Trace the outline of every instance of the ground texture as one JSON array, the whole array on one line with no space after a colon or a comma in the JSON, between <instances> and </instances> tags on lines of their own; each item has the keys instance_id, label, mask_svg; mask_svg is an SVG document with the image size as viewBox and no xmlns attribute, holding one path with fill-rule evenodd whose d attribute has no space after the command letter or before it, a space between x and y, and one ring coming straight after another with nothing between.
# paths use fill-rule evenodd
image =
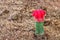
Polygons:
<instances>
[{"instance_id":1,"label":"ground texture","mask_svg":"<svg viewBox=\"0 0 60 40\"><path fill-rule=\"evenodd\" d=\"M35 9L40 9L38 8L42 7L47 9L47 12L46 17L44 22L45 24L44 25L45 35L46 39L43 40L46 40L60 40L60 0L0 0L0 40L38 40L39 38L40 37L36 38L35 38L34 34L35 26L35 21L31 15L32 14L32 10ZM39 39L42 40L44 39L42 38Z\"/></svg>"}]
</instances>

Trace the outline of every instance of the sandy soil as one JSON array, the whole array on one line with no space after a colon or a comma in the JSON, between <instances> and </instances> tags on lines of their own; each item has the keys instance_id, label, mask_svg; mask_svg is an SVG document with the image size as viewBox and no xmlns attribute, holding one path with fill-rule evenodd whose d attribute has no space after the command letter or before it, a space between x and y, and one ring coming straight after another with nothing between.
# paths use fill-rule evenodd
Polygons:
<instances>
[{"instance_id":1,"label":"sandy soil","mask_svg":"<svg viewBox=\"0 0 60 40\"><path fill-rule=\"evenodd\" d=\"M0 0L0 40L39 40L37 39L42 40L60 40L60 0ZM46 17L44 22L45 24L44 23L45 36L44 36L46 39L38 37L37 38L34 36L34 32L35 28L34 25L35 27L35 21L32 16L31 13L32 15L32 10L35 9L37 9L41 7L48 9L47 10L47 12Z\"/></svg>"}]
</instances>

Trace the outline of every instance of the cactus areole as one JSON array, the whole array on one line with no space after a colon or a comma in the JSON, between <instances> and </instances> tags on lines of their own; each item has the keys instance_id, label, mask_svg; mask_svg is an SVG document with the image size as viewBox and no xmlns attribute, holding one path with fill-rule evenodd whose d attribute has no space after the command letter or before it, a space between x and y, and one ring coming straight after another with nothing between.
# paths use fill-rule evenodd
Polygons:
<instances>
[{"instance_id":1,"label":"cactus areole","mask_svg":"<svg viewBox=\"0 0 60 40\"><path fill-rule=\"evenodd\" d=\"M35 28L36 28L35 34L42 35L44 34L44 30L43 26L44 22L44 18L46 13L46 11L42 9L36 9L38 10L34 10L32 14L32 15L35 19L36 20L36 24Z\"/></svg>"},{"instance_id":2,"label":"cactus areole","mask_svg":"<svg viewBox=\"0 0 60 40\"><path fill-rule=\"evenodd\" d=\"M38 10L34 10L32 15L35 19L37 22L41 22L44 21L44 16L45 18L46 11L41 9L36 9Z\"/></svg>"}]
</instances>

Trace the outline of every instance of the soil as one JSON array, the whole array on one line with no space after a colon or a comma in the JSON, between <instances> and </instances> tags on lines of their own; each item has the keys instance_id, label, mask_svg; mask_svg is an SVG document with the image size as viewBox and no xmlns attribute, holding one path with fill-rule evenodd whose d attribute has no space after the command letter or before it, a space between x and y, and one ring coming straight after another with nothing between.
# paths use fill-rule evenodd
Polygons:
<instances>
[{"instance_id":1,"label":"soil","mask_svg":"<svg viewBox=\"0 0 60 40\"><path fill-rule=\"evenodd\" d=\"M0 40L60 40L60 0L0 0ZM48 9L47 10L46 17L45 18L44 25L45 35L43 37L34 35L35 29L35 21L33 17L32 16L32 10L35 9L40 9L41 7L44 8Z\"/></svg>"}]
</instances>

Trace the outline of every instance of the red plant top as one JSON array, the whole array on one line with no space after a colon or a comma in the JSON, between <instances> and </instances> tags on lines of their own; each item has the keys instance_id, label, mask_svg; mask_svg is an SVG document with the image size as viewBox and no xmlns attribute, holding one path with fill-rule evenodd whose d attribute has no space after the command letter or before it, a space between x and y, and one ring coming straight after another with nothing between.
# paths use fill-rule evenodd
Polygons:
<instances>
[{"instance_id":1,"label":"red plant top","mask_svg":"<svg viewBox=\"0 0 60 40\"><path fill-rule=\"evenodd\" d=\"M36 9L38 10L34 10L32 16L34 16L34 18L35 18L37 22L41 22L44 21L44 16L45 18L46 11L41 9Z\"/></svg>"}]
</instances>

